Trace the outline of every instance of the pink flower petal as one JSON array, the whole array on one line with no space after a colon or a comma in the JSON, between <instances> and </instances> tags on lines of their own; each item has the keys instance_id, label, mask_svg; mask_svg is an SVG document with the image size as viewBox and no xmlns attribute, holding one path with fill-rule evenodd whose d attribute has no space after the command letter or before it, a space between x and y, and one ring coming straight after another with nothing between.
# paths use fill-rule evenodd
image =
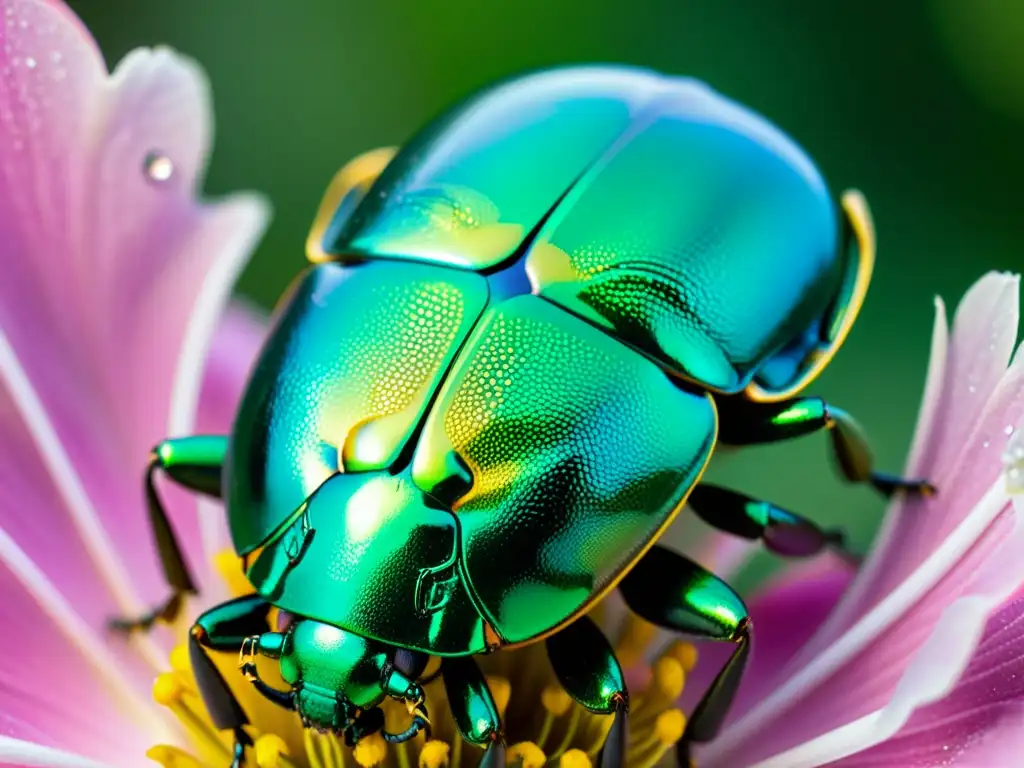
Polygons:
<instances>
[{"instance_id":1,"label":"pink flower petal","mask_svg":"<svg viewBox=\"0 0 1024 768\"><path fill-rule=\"evenodd\" d=\"M221 318L209 352L203 380L196 423L196 432L202 434L228 434L245 385L267 330L267 318L255 308L240 302L234 302Z\"/></svg>"},{"instance_id":2,"label":"pink flower petal","mask_svg":"<svg viewBox=\"0 0 1024 768\"><path fill-rule=\"evenodd\" d=\"M248 376L266 332L266 318L254 308L236 301L222 317L208 356L201 392L195 430L197 434L228 434ZM205 551L208 557L231 546L226 513L223 505L215 500L199 498L199 519ZM212 599L228 597L219 584L205 585L202 601L205 605Z\"/></svg>"},{"instance_id":3,"label":"pink flower petal","mask_svg":"<svg viewBox=\"0 0 1024 768\"><path fill-rule=\"evenodd\" d=\"M1018 331L1019 277L989 272L967 292L956 310L952 337L947 350L944 306L937 302L930 369L907 475L930 478L940 490L935 500L913 499L894 503L888 512L883 531L860 575L820 635L805 649L808 656L828 646L859 616L896 587L950 534L996 479L1002 467L997 457L1006 441L1006 427L1016 423L1024 409L1021 384L1024 379L1024 368L1006 372Z\"/></svg>"},{"instance_id":4,"label":"pink flower petal","mask_svg":"<svg viewBox=\"0 0 1024 768\"><path fill-rule=\"evenodd\" d=\"M969 664L953 690L947 697L915 712L897 736L875 747L841 761L842 768L865 768L883 766L901 766L907 768L923 768L938 765L1003 768L1020 760L1024 749L1024 595L1019 594L988 621L984 635Z\"/></svg>"},{"instance_id":5,"label":"pink flower petal","mask_svg":"<svg viewBox=\"0 0 1024 768\"><path fill-rule=\"evenodd\" d=\"M733 720L742 714L744 705L761 700L775 683L775 673L786 664L818 629L834 607L853 578L851 567L836 557L824 556L808 562L793 565L747 601L755 632L749 670L744 680L740 703L733 715Z\"/></svg>"},{"instance_id":6,"label":"pink flower petal","mask_svg":"<svg viewBox=\"0 0 1024 768\"><path fill-rule=\"evenodd\" d=\"M748 765L801 744L803 748L763 764L777 766L815 765L869 747L889 726L898 729L914 709L936 699L939 685L951 686L969 659L969 638L979 635L987 614L976 609L980 603L994 609L991 595L1010 594L1024 579L1024 567L1011 559L993 576L987 564L1016 528L1002 484L1000 455L1006 443L1006 425L1024 423L1024 356L1019 356L1001 378L994 380L992 370L976 357L955 349L992 345L1000 360L1007 322L1016 327L1016 280L996 281L989 276L967 298L969 313L958 312L975 337L958 328L945 373L944 390L959 391L960 403L941 395L933 421L948 431L950 424L961 424L960 445L922 451L921 463L940 486L937 498L894 505L889 515L899 516L888 526L889 545L860 578L872 580L869 589L855 583L837 611L847 610L844 623L830 619L808 646L777 674L775 686L703 756L706 765ZM983 386L992 392L978 391L977 405L969 397L971 386ZM973 376L979 385L962 384ZM884 709L886 723L877 721Z\"/></svg>"},{"instance_id":7,"label":"pink flower petal","mask_svg":"<svg viewBox=\"0 0 1024 768\"><path fill-rule=\"evenodd\" d=\"M910 610L893 612L885 603L864 618L828 652L815 658L802 674L777 679L778 687L788 687L794 678L801 693L786 691L776 702L771 695L762 700L775 707L768 718L761 716L753 730L741 718L739 738L706 762L710 765L741 765L762 768L812 768L862 750L894 735L916 708L941 698L952 686L967 663L989 613L1007 595L1009 584L1019 584L1024 578L1024 567L1009 545L1024 545L1023 537L1007 538L1007 529L1013 526L1014 516L1005 510L957 567L928 592L915 600L912 589L899 601L901 591L885 601L908 602ZM870 628L879 627L890 614L900 617L874 640ZM990 573L989 561L997 551L1000 570ZM814 683L800 686L806 674Z\"/></svg>"},{"instance_id":8,"label":"pink flower petal","mask_svg":"<svg viewBox=\"0 0 1024 768\"><path fill-rule=\"evenodd\" d=\"M6 630L5 663L0 671L0 712L4 713L2 735L76 752L126 768L139 766L146 747L169 736L153 703L141 692L124 684L117 658L89 628L7 536L0 533L0 552L4 553L0 571L0 621ZM3 749L9 745L0 744L0 761L6 762Z\"/></svg>"},{"instance_id":9,"label":"pink flower petal","mask_svg":"<svg viewBox=\"0 0 1024 768\"><path fill-rule=\"evenodd\" d=\"M16 543L19 551L34 563L60 563L60 568L51 568L48 577L58 591L75 610L92 632L100 634L114 647L123 645L123 639L105 636L107 620L120 613L117 602L105 585L104 578L74 525L64 501L57 492L37 450L36 445L17 412L12 409L12 398L0 384L0 427L3 437L0 441L0 531ZM124 654L123 671L136 681L139 691L145 691L150 683L152 668L134 654ZM145 652L151 664L162 663L165 657L153 643L138 637L136 647ZM72 668L55 666L53 672L56 677L75 673ZM5 553L0 552L0 564Z\"/></svg>"},{"instance_id":10,"label":"pink flower petal","mask_svg":"<svg viewBox=\"0 0 1024 768\"><path fill-rule=\"evenodd\" d=\"M119 556L106 553L108 562L124 561L121 582L149 603L166 594L151 547L139 545L150 538L138 484L149 447L170 432L190 432L199 395L200 373L213 328L240 267L265 223L266 207L253 196L237 196L211 207L193 200L210 140L208 90L199 68L167 50L130 53L109 79L95 44L65 5L41 0L0 0L5 20L0 69L0 231L4 232L4 280L0 282L0 330L30 385L17 390L37 398L43 411L30 419L25 413L28 395L14 400L36 443L50 430L67 453L60 472L85 490L94 518L102 518L102 532L91 540L92 553L113 546ZM194 505L177 496L173 520L189 551L200 535ZM166 157L174 168L163 181L147 173L147 158ZM86 516L78 515L74 522L86 537ZM11 390L11 365L0 370ZM192 564L201 575L206 563Z\"/></svg>"}]
</instances>

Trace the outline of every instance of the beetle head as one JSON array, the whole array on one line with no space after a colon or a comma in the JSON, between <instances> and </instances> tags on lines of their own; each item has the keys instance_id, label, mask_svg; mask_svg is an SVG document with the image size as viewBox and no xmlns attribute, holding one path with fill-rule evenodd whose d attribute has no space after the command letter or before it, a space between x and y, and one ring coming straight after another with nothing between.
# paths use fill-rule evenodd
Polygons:
<instances>
[{"instance_id":1,"label":"beetle head","mask_svg":"<svg viewBox=\"0 0 1024 768\"><path fill-rule=\"evenodd\" d=\"M404 702L413 718L409 739L428 724L423 704L423 690L415 680L425 666L427 658L424 654L396 648L319 621L282 614L277 630L252 639L252 650L279 660L281 678L292 688L290 695L270 690L270 698L294 708L306 726L322 731L343 734L349 744L383 728L384 718L379 706L388 696ZM266 695L268 687L253 674L254 666L249 664L247 676ZM384 734L389 741L402 741L405 734Z\"/></svg>"}]
</instances>

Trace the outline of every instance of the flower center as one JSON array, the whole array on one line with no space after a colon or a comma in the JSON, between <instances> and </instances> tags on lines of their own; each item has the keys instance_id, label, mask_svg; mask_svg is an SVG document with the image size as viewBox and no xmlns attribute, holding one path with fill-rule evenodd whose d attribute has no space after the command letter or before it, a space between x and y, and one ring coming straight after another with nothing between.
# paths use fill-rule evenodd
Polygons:
<instances>
[{"instance_id":1,"label":"flower center","mask_svg":"<svg viewBox=\"0 0 1024 768\"><path fill-rule=\"evenodd\" d=\"M430 739L421 734L405 744L388 745L378 733L366 738L351 749L335 736L303 729L297 714L278 708L258 695L238 672L236 654L212 654L215 663L252 722L248 729L254 745L247 756L247 765L262 768L350 768L356 766L393 768L471 768L479 763L482 750L464 743L456 731L440 676L424 686L432 722ZM503 719L508 744L507 765L527 767L589 768L594 765L611 725L612 717L595 715L573 702L558 683L541 642L523 648L477 657ZM683 734L686 717L676 706L687 675L696 662L696 649L688 643L674 642L652 664L645 661L657 630L631 614L621 623L616 652L633 685L629 720L627 764L633 768L648 768L673 763L672 750ZM221 768L231 762L232 734L217 732L206 713L196 687L184 644L170 654L170 670L157 678L152 692L157 702L168 708L188 734L188 748L160 745L150 748L147 756L166 768ZM252 592L233 553L221 553L215 564L236 596ZM388 731L401 731L408 725L409 715L400 703L388 700L382 704ZM276 688L287 689L271 660L260 675ZM440 663L435 657L424 673L428 680ZM600 624L601 605L591 614Z\"/></svg>"}]
</instances>

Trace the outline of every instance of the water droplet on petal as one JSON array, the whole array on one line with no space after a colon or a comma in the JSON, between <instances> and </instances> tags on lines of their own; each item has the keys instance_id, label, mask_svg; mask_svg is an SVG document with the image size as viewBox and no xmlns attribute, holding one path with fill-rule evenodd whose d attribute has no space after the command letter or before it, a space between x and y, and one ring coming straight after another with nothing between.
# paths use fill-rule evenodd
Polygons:
<instances>
[{"instance_id":1,"label":"water droplet on petal","mask_svg":"<svg viewBox=\"0 0 1024 768\"><path fill-rule=\"evenodd\" d=\"M1004 467L1004 475L1009 493L1019 493L1024 492L1024 430L1018 431L1011 429L1012 435L1002 456L1002 460Z\"/></svg>"},{"instance_id":2,"label":"water droplet on petal","mask_svg":"<svg viewBox=\"0 0 1024 768\"><path fill-rule=\"evenodd\" d=\"M1014 430L1014 426L1012 425L1007 425L1003 430L1005 435L1009 436L1013 434Z\"/></svg>"},{"instance_id":3,"label":"water droplet on petal","mask_svg":"<svg viewBox=\"0 0 1024 768\"><path fill-rule=\"evenodd\" d=\"M972 384L968 386L968 389L969 393L974 394L977 390L976 386Z\"/></svg>"},{"instance_id":4,"label":"water droplet on petal","mask_svg":"<svg viewBox=\"0 0 1024 768\"><path fill-rule=\"evenodd\" d=\"M173 163L170 158L158 151L151 151L146 156L144 162L144 171L147 178L154 182L161 183L168 181L171 177L174 171Z\"/></svg>"},{"instance_id":5,"label":"water droplet on petal","mask_svg":"<svg viewBox=\"0 0 1024 768\"><path fill-rule=\"evenodd\" d=\"M28 68L34 68L36 65L36 60L30 56L25 58L25 63Z\"/></svg>"}]
</instances>

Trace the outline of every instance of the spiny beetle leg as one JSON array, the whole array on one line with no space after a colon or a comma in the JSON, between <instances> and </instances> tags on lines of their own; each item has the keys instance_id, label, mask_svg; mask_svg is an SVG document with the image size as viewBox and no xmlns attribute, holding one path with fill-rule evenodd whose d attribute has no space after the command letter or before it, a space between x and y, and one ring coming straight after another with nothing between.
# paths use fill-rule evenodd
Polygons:
<instances>
[{"instance_id":1,"label":"spiny beetle leg","mask_svg":"<svg viewBox=\"0 0 1024 768\"><path fill-rule=\"evenodd\" d=\"M871 448L862 429L855 419L844 411L817 397L800 397L776 403L751 402L741 398L723 398L720 403L720 425L719 438L723 444L738 446L775 442L810 434L825 429L830 433L834 458L844 478L852 483L867 483L887 498L899 491L915 494L932 495L937 491L927 480L902 478L875 471Z\"/></svg>"},{"instance_id":2,"label":"spiny beetle leg","mask_svg":"<svg viewBox=\"0 0 1024 768\"><path fill-rule=\"evenodd\" d=\"M582 616L571 624L547 639L546 643L549 659L561 685L574 700L590 711L599 714L614 714L615 718L601 753L600 768L618 768L625 765L626 724L629 698L622 670L611 646L596 624L586 616Z\"/></svg>"},{"instance_id":3,"label":"spiny beetle leg","mask_svg":"<svg viewBox=\"0 0 1024 768\"><path fill-rule=\"evenodd\" d=\"M688 559L660 546L653 546L620 583L620 589L629 608L644 619L656 625L705 639L733 643L736 647L730 658L711 684L690 718L684 736L686 742L707 742L716 736L728 712L745 669L750 647L751 625L747 610L742 600L726 583Z\"/></svg>"},{"instance_id":4,"label":"spiny beetle leg","mask_svg":"<svg viewBox=\"0 0 1024 768\"><path fill-rule=\"evenodd\" d=\"M153 449L144 477L144 491L151 525L165 579L172 593L165 602L138 618L115 618L108 623L112 630L124 632L150 629L157 621L172 622L177 618L186 595L196 593L195 583L189 571L174 531L155 486L156 470L163 470L169 478L184 488L219 498L222 467L227 448L227 438L220 436L194 436L163 441Z\"/></svg>"},{"instance_id":5,"label":"spiny beetle leg","mask_svg":"<svg viewBox=\"0 0 1024 768\"><path fill-rule=\"evenodd\" d=\"M482 768L505 768L505 743L498 709L484 677L473 658L468 657L447 657L442 660L442 675L450 708L458 730L466 741L478 746L487 746L480 764Z\"/></svg>"},{"instance_id":6,"label":"spiny beetle leg","mask_svg":"<svg viewBox=\"0 0 1024 768\"><path fill-rule=\"evenodd\" d=\"M200 616L190 632L189 643L190 662L200 695L215 727L220 730L232 730L235 737L234 758L231 764L232 768L240 768L243 764L245 747L253 743L243 727L249 722L239 703L209 655L208 650L238 652L248 637L266 632L269 628L267 619L271 606L259 595L247 595L215 607Z\"/></svg>"},{"instance_id":7,"label":"spiny beetle leg","mask_svg":"<svg viewBox=\"0 0 1024 768\"><path fill-rule=\"evenodd\" d=\"M692 490L688 503L701 519L721 531L751 540L762 540L769 551L787 557L810 557L830 548L852 564L859 565L860 558L847 550L843 532L824 530L808 519L780 508L769 502L755 499L734 491L710 484L701 483Z\"/></svg>"}]
</instances>

